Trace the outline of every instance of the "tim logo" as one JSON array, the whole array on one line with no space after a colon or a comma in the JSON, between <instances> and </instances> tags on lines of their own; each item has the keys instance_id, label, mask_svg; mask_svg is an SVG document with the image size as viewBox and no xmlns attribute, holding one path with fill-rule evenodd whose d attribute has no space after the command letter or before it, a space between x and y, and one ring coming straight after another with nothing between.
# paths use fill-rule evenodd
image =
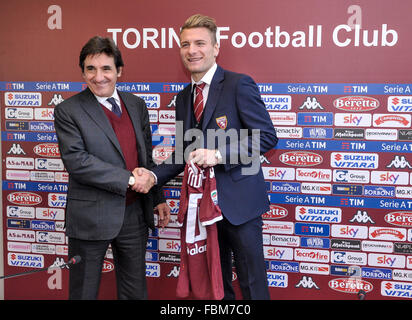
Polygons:
<instances>
[{"instance_id":1,"label":"tim logo","mask_svg":"<svg viewBox=\"0 0 412 320\"><path fill-rule=\"evenodd\" d=\"M300 112L302 113L298 113L298 117L297 122L298 120L298 125L332 125L333 123L333 114L331 113L308 113Z\"/></svg>"}]
</instances>

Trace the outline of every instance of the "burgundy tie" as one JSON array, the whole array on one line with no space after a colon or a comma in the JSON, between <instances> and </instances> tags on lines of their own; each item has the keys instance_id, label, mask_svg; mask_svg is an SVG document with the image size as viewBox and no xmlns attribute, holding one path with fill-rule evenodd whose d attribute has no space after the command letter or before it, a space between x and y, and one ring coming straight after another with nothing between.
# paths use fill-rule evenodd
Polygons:
<instances>
[{"instance_id":1,"label":"burgundy tie","mask_svg":"<svg viewBox=\"0 0 412 320\"><path fill-rule=\"evenodd\" d=\"M203 84L196 85L196 96L194 104L194 112L197 122L200 122L201 117L203 112L204 107L203 98L203 89L206 84L205 83L201 83Z\"/></svg>"}]
</instances>

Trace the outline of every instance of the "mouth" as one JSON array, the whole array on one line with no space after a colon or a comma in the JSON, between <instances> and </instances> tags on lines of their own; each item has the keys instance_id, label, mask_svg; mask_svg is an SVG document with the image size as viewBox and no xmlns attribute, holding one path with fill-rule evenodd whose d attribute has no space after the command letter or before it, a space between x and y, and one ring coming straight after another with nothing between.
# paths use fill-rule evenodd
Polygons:
<instances>
[{"instance_id":1,"label":"mouth","mask_svg":"<svg viewBox=\"0 0 412 320\"><path fill-rule=\"evenodd\" d=\"M107 84L109 82L105 81L97 82L95 80L94 84L98 86L103 86Z\"/></svg>"},{"instance_id":2,"label":"mouth","mask_svg":"<svg viewBox=\"0 0 412 320\"><path fill-rule=\"evenodd\" d=\"M108 82L95 82L93 83L95 87L96 85L96 88L101 88L99 89L105 88L108 84Z\"/></svg>"},{"instance_id":3,"label":"mouth","mask_svg":"<svg viewBox=\"0 0 412 320\"><path fill-rule=\"evenodd\" d=\"M191 63L195 63L201 61L202 59L202 57L189 57L188 56L187 61Z\"/></svg>"}]
</instances>

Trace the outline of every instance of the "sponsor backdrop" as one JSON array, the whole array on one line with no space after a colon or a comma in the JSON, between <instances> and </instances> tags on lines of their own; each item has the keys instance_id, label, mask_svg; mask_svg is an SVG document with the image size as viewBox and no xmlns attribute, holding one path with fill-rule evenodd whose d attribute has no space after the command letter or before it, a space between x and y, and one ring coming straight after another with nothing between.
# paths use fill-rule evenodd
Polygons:
<instances>
[{"instance_id":1,"label":"sponsor backdrop","mask_svg":"<svg viewBox=\"0 0 412 320\"><path fill-rule=\"evenodd\" d=\"M53 109L60 102L85 88L78 65L78 54L84 43L95 34L114 38L123 53L125 68L117 89L135 93L146 101L153 133L153 155L157 162L165 159L174 149L175 96L190 80L180 61L178 45L179 27L188 16L198 12L210 15L217 19L221 49L218 63L228 69L250 74L257 83L280 140L277 147L261 157L271 208L264 216L264 247L270 290L272 299L357 299L357 293L363 289L369 299L412 298L412 92L410 59L412 30L410 15L412 4L408 1L396 0L330 1L326 0L254 1L122 1L114 7L112 1L41 1L20 0L0 2L1 62L0 81L2 169L4 274L11 274L64 263L68 259L64 223L68 175L60 159L53 123ZM173 214L169 227L151 232L147 247L147 276L150 299L174 299L179 266L180 231L175 222L179 205L180 181L176 178L164 190ZM5 299L67 299L68 271L64 268L4 281ZM114 266L110 249L104 262L100 299L115 298ZM237 287L235 269L232 277Z\"/></svg>"}]
</instances>

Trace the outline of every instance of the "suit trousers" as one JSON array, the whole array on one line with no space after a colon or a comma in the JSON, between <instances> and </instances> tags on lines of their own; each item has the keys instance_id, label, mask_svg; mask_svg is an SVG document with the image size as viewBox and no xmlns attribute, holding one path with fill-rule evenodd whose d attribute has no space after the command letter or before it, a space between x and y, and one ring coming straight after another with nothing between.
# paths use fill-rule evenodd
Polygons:
<instances>
[{"instance_id":1,"label":"suit trousers","mask_svg":"<svg viewBox=\"0 0 412 320\"><path fill-rule=\"evenodd\" d=\"M224 285L224 300L235 300L235 294L232 284L232 253L233 256L237 275L244 300L266 300L270 299L267 280L266 265L264 259L262 229L263 222L260 216L241 225L233 225L225 218L217 223L223 281Z\"/></svg>"},{"instance_id":2,"label":"suit trousers","mask_svg":"<svg viewBox=\"0 0 412 320\"><path fill-rule=\"evenodd\" d=\"M81 262L70 267L69 278L69 299L81 300L97 300L104 257L110 243L111 244L113 253L116 276L117 288L117 299L147 299L145 256L148 236L148 227L145 221L140 201L138 198L135 202L126 207L122 228L116 238L109 240L85 240L69 238L69 257L77 255L81 255Z\"/></svg>"}]
</instances>

